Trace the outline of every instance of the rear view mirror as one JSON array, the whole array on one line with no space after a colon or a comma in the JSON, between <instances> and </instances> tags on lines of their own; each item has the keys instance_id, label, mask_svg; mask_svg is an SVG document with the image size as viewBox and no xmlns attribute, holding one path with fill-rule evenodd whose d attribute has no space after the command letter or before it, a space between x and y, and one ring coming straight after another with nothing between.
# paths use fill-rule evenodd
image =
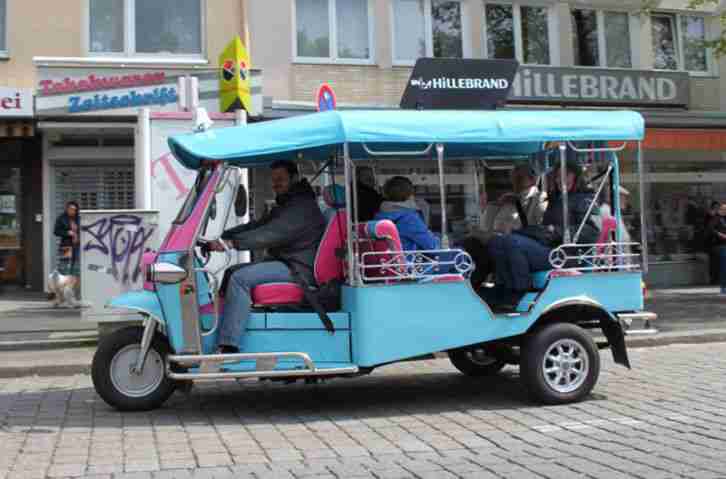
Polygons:
<instances>
[{"instance_id":1,"label":"rear view mirror","mask_svg":"<svg viewBox=\"0 0 726 479\"><path fill-rule=\"evenodd\" d=\"M238 188L234 203L235 216L239 217L243 217L247 214L248 202L247 195L247 191L244 185L240 185Z\"/></svg>"}]
</instances>

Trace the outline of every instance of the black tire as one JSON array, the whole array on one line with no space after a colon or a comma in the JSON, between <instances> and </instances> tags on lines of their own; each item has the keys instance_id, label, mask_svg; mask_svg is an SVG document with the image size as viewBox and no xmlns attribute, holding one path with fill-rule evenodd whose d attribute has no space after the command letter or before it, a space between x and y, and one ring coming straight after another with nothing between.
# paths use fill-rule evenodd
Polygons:
<instances>
[{"instance_id":1,"label":"black tire","mask_svg":"<svg viewBox=\"0 0 726 479\"><path fill-rule=\"evenodd\" d=\"M520 375L524 384L533 398L542 403L553 405L570 403L580 401L590 393L598 380L600 369L600 358L598 350L591 336L579 326L568 323L555 323L536 329L527 335L521 352ZM562 357L564 363L552 359ZM544 372L549 365L550 373Z\"/></svg>"},{"instance_id":2,"label":"black tire","mask_svg":"<svg viewBox=\"0 0 726 479\"><path fill-rule=\"evenodd\" d=\"M487 353L486 348L476 347L471 348L453 350L448 352L449 358L451 362L459 371L468 376L476 377L491 376L497 374L506 364L506 362L493 355Z\"/></svg>"},{"instance_id":3,"label":"black tire","mask_svg":"<svg viewBox=\"0 0 726 479\"><path fill-rule=\"evenodd\" d=\"M101 398L111 406L121 411L146 411L160 407L174 391L177 384L166 375L165 359L170 350L168 344L160 334L155 334L146 361L142 378L132 377L129 370L128 374L123 366L135 357L134 346L139 350L144 328L133 326L115 332L102 339L94 356L92 364L92 378L95 389ZM117 386L127 380L130 381L127 389ZM113 374L112 368L117 370L117 374Z\"/></svg>"}]
</instances>

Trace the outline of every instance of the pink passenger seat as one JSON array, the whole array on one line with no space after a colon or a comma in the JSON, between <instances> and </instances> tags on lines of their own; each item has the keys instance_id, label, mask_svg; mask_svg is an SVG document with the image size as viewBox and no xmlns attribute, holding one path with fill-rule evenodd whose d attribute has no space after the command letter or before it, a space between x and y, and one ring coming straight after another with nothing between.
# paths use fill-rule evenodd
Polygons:
<instances>
[{"instance_id":1,"label":"pink passenger seat","mask_svg":"<svg viewBox=\"0 0 726 479\"><path fill-rule=\"evenodd\" d=\"M346 233L346 218L345 211L339 209L329 221L322 239L317 251L314 266L314 277L317 284L321 285L332 280L342 280L344 276L344 265L343 258L338 256L338 251L345 247ZM252 290L252 302L258 306L275 306L296 305L303 302L304 297L303 288L299 284L292 282L278 283L261 284Z\"/></svg>"}]
</instances>

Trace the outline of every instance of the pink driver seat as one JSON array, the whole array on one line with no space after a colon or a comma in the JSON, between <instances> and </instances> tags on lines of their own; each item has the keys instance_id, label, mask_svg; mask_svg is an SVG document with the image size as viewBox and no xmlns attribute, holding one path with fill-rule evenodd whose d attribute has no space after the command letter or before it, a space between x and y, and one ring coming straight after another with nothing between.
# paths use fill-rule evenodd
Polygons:
<instances>
[{"instance_id":1,"label":"pink driver seat","mask_svg":"<svg viewBox=\"0 0 726 479\"><path fill-rule=\"evenodd\" d=\"M339 210L329 221L322 239L317 251L314 264L314 275L316 283L320 285L336 279L342 280L344 276L344 267L343 260L337 256L337 251L344 247L346 238L346 218L345 211ZM272 283L259 285L252 290L252 303L259 306L278 306L299 304L303 302L304 296L302 287L296 283L290 282L288 283Z\"/></svg>"}]
</instances>

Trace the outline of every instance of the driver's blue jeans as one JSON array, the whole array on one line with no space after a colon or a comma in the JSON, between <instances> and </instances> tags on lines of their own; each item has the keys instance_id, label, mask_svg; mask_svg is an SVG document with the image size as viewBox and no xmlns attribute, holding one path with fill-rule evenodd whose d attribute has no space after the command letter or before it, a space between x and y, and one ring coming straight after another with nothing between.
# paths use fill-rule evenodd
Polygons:
<instances>
[{"instance_id":1,"label":"driver's blue jeans","mask_svg":"<svg viewBox=\"0 0 726 479\"><path fill-rule=\"evenodd\" d=\"M243 267L232 274L225 293L224 311L220 322L218 344L227 346L240 347L242 334L245 330L250 313L252 303L251 292L254 287L262 284L280 282L295 282L288 268L284 263L277 261L264 261L266 262L252 263Z\"/></svg>"}]
</instances>

